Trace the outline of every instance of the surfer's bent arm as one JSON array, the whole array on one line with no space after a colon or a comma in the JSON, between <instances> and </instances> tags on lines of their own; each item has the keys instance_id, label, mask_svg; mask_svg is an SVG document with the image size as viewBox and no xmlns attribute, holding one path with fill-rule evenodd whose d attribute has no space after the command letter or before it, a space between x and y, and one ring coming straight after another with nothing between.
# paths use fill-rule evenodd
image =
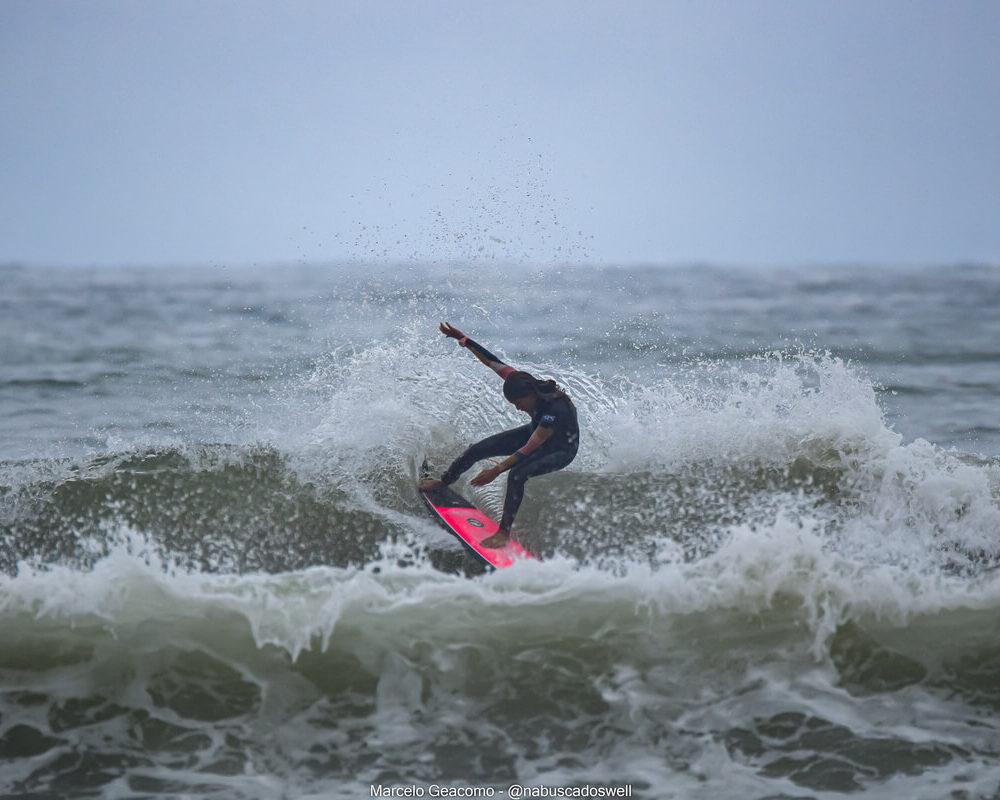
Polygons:
<instances>
[{"instance_id":1,"label":"surfer's bent arm","mask_svg":"<svg viewBox=\"0 0 1000 800\"><path fill-rule=\"evenodd\" d=\"M458 340L460 345L468 349L484 364L489 367L501 377L505 379L510 374L516 370L506 364L484 347L467 336L464 336Z\"/></svg>"},{"instance_id":2,"label":"surfer's bent arm","mask_svg":"<svg viewBox=\"0 0 1000 800\"><path fill-rule=\"evenodd\" d=\"M498 473L503 472L511 468L521 458L526 456L535 450L551 436L553 429L549 427L540 427L536 428L527 441L522 447L513 454L497 465Z\"/></svg>"}]
</instances>

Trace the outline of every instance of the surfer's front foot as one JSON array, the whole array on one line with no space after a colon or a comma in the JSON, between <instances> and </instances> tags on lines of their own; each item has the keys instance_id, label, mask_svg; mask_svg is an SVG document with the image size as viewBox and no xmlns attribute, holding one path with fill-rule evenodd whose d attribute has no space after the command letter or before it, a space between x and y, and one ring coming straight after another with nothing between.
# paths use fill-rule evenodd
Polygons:
<instances>
[{"instance_id":1,"label":"surfer's front foot","mask_svg":"<svg viewBox=\"0 0 1000 800\"><path fill-rule=\"evenodd\" d=\"M481 546L497 549L505 547L509 541L510 538L509 533L501 530L489 537L484 539L480 542Z\"/></svg>"},{"instance_id":2,"label":"surfer's front foot","mask_svg":"<svg viewBox=\"0 0 1000 800\"><path fill-rule=\"evenodd\" d=\"M421 481L418 485L419 490L426 491L441 487L443 483L440 479L426 478Z\"/></svg>"}]
</instances>

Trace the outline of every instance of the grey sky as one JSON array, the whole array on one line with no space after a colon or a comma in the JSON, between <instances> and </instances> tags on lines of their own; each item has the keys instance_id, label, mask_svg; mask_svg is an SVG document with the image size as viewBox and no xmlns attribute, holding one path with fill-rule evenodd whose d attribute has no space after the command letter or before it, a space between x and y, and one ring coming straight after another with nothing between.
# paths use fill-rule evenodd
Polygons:
<instances>
[{"instance_id":1,"label":"grey sky","mask_svg":"<svg viewBox=\"0 0 1000 800\"><path fill-rule=\"evenodd\" d=\"M305 2L0 0L0 260L39 263L265 263L273 261L502 259L546 263L888 261L997 260L1000 255L1000 5L994 1L838 0L639 2L425 0L421 2Z\"/></svg>"}]
</instances>

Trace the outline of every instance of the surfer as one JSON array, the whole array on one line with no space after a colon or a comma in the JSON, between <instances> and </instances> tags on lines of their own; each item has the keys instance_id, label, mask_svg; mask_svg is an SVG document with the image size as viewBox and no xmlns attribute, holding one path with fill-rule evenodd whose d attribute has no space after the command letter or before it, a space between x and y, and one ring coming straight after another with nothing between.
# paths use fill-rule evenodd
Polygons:
<instances>
[{"instance_id":1,"label":"surfer","mask_svg":"<svg viewBox=\"0 0 1000 800\"><path fill-rule=\"evenodd\" d=\"M482 541L482 545L493 548L502 548L507 544L514 519L523 498L525 482L530 478L565 468L574 458L578 450L579 432L576 409L567 394L559 389L554 380L541 380L527 372L515 370L479 344L448 323L442 322L438 328L447 337L455 339L504 380L503 391L505 398L519 410L531 416L530 424L496 434L472 445L452 463L439 479L426 479L420 483L421 491L452 483L478 460L499 456L508 456L504 460L479 472L469 481L474 487L487 485L503 472L509 471L504 506L497 533Z\"/></svg>"}]
</instances>

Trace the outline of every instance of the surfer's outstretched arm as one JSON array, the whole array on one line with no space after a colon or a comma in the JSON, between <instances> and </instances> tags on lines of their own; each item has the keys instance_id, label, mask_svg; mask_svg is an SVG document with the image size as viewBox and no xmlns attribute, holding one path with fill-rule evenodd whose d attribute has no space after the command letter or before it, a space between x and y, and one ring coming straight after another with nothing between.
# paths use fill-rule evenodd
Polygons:
<instances>
[{"instance_id":1,"label":"surfer's outstretched arm","mask_svg":"<svg viewBox=\"0 0 1000 800\"><path fill-rule=\"evenodd\" d=\"M503 362L496 356L481 345L468 337L463 333L446 322L441 322L439 328L446 337L458 339L459 344L468 349L484 364L489 367L501 377L505 379L509 375L517 370Z\"/></svg>"}]
</instances>

